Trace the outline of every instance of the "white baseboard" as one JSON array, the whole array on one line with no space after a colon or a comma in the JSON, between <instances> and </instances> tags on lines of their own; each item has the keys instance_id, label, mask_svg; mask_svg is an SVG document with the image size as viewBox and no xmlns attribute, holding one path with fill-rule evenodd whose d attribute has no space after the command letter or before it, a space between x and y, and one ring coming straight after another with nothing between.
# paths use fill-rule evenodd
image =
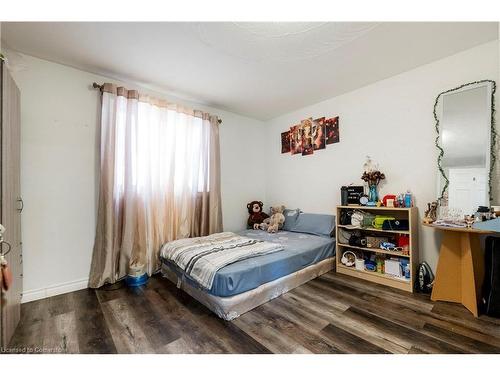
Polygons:
<instances>
[{"instance_id":1,"label":"white baseboard","mask_svg":"<svg viewBox=\"0 0 500 375\"><path fill-rule=\"evenodd\" d=\"M32 290L24 291L22 296L21 303L24 303L41 299L71 292L88 288L88 278L84 278L86 279L82 279L64 283L54 285L44 288L36 289Z\"/></svg>"}]
</instances>

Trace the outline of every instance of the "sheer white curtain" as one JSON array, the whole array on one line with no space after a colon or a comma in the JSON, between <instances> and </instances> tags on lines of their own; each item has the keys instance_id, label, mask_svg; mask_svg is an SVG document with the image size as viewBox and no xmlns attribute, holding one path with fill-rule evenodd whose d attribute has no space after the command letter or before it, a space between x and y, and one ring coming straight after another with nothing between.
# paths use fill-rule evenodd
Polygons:
<instances>
[{"instance_id":1,"label":"sheer white curtain","mask_svg":"<svg viewBox=\"0 0 500 375\"><path fill-rule=\"evenodd\" d=\"M101 122L101 177L97 225L90 279L90 287L98 287L108 282L112 283L126 275L132 262L144 264L149 275L159 268L158 254L162 244L178 238L206 235L223 230L220 197L220 163L218 126L217 117L205 113L184 108L106 83L103 88Z\"/></svg>"}]
</instances>

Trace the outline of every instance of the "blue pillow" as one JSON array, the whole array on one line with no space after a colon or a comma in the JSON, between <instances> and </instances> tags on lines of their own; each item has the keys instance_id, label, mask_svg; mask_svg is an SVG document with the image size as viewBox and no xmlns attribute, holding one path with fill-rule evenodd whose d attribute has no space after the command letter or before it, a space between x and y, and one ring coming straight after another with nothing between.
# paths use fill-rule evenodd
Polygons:
<instances>
[{"instance_id":1,"label":"blue pillow","mask_svg":"<svg viewBox=\"0 0 500 375\"><path fill-rule=\"evenodd\" d=\"M294 224L289 231L296 232L318 235L326 236L330 236L335 228L335 215L321 214L300 213L297 218ZM286 218L285 221L286 224Z\"/></svg>"},{"instance_id":2,"label":"blue pillow","mask_svg":"<svg viewBox=\"0 0 500 375\"><path fill-rule=\"evenodd\" d=\"M300 209L285 209L283 213L285 217L285 222L284 222L282 230L289 231L291 231L291 228L293 228L300 213Z\"/></svg>"}]
</instances>

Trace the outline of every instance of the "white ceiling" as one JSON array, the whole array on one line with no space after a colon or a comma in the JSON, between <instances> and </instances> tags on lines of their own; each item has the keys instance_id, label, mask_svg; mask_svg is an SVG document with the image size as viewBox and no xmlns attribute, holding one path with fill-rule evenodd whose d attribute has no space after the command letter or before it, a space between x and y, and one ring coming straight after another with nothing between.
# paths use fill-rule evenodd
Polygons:
<instances>
[{"instance_id":1,"label":"white ceiling","mask_svg":"<svg viewBox=\"0 0 500 375\"><path fill-rule=\"evenodd\" d=\"M192 23L16 23L2 22L2 43L17 51L98 74L164 91L176 96L259 119L266 120L301 107L341 94L472 47L498 38L498 23L314 23L310 22L290 23L234 23L230 22Z\"/></svg>"}]
</instances>

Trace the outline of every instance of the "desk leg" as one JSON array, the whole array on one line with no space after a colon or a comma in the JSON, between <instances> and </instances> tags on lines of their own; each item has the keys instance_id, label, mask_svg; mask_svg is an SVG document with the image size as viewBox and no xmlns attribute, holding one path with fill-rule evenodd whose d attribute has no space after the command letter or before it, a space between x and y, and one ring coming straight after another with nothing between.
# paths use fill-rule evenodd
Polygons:
<instances>
[{"instance_id":1,"label":"desk leg","mask_svg":"<svg viewBox=\"0 0 500 375\"><path fill-rule=\"evenodd\" d=\"M484 256L481 250L479 235L470 233L462 233L462 253L466 252L463 256L466 261L462 263L462 303L468 310L472 312L475 317L478 317L478 304L480 300L484 278Z\"/></svg>"},{"instance_id":2,"label":"desk leg","mask_svg":"<svg viewBox=\"0 0 500 375\"><path fill-rule=\"evenodd\" d=\"M431 297L434 302L438 300L462 303L476 318L478 315L478 302L484 277L484 260L480 248L479 238L477 234L463 232L443 231L443 236L438 264L436 272L436 277Z\"/></svg>"}]
</instances>

